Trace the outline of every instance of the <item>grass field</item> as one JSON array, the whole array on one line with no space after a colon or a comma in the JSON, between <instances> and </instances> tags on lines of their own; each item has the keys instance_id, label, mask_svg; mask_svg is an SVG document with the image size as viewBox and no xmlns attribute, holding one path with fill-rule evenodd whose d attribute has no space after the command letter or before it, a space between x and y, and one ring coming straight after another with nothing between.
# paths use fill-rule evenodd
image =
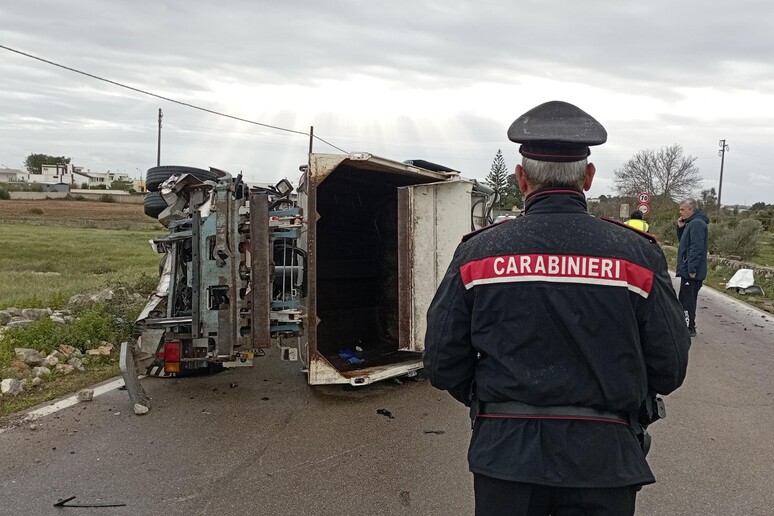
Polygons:
<instances>
[{"instance_id":1,"label":"grass field","mask_svg":"<svg viewBox=\"0 0 774 516\"><path fill-rule=\"evenodd\" d=\"M58 200L1 200L0 206L0 310L12 306L19 308L49 307L62 309L72 295L97 291L112 286L143 286L146 290L154 287L158 278L159 255L153 251L148 241L165 233L165 229L155 220L144 215L142 205ZM86 372L67 376L56 376L39 387L15 398L0 397L0 417L61 396L119 373L114 356L108 363L89 368ZM13 344L0 340L0 366L7 366L13 356Z\"/></svg>"},{"instance_id":2,"label":"grass field","mask_svg":"<svg viewBox=\"0 0 774 516\"><path fill-rule=\"evenodd\" d=\"M149 240L164 233L164 228L156 221L144 215L142 205L54 200L32 201L5 200L0 202L0 273L0 309L11 306L20 308L35 307L60 307L74 294L98 290L113 284L132 284L148 275L157 276L157 268L160 256L150 248Z\"/></svg>"}]
</instances>

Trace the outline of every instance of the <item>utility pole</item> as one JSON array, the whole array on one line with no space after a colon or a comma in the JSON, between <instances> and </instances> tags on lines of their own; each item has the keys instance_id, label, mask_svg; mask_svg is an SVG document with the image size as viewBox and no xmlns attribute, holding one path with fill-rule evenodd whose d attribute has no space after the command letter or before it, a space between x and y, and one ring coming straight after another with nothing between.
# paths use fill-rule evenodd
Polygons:
<instances>
[{"instance_id":1,"label":"utility pole","mask_svg":"<svg viewBox=\"0 0 774 516\"><path fill-rule=\"evenodd\" d=\"M163 117L162 110L163 109L159 108L158 113L158 132L157 155L157 166L161 165L160 164L160 159L161 137L162 119Z\"/></svg>"},{"instance_id":2,"label":"utility pole","mask_svg":"<svg viewBox=\"0 0 774 516\"><path fill-rule=\"evenodd\" d=\"M719 141L720 151L719 149L718 154L721 158L720 176L718 192L718 213L722 212L721 211L721 202L722 186L723 176L724 156L725 152L729 151L729 147L726 143L725 138Z\"/></svg>"}]
</instances>

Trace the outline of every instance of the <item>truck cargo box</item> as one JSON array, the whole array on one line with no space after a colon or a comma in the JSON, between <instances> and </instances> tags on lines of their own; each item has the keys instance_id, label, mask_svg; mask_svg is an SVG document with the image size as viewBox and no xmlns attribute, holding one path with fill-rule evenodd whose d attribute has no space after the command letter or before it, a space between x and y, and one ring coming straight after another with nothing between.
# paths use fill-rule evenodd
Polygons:
<instances>
[{"instance_id":1,"label":"truck cargo box","mask_svg":"<svg viewBox=\"0 0 774 516\"><path fill-rule=\"evenodd\" d=\"M422 368L426 310L462 236L484 222L485 203L475 203L484 195L474 191L475 183L461 179L457 173L436 172L362 153L346 155L313 154L299 188L298 203L304 213L305 227L298 244L307 252L307 296L302 300L308 323L301 339L302 355L308 365L310 384L349 383L359 385L409 373Z\"/></svg>"}]
</instances>

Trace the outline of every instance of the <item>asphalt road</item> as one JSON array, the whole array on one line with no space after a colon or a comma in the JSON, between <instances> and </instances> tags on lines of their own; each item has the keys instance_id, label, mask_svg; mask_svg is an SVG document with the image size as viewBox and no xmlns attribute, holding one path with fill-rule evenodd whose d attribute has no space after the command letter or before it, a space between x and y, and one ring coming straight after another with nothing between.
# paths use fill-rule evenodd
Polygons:
<instances>
[{"instance_id":1,"label":"asphalt road","mask_svg":"<svg viewBox=\"0 0 774 516\"><path fill-rule=\"evenodd\" d=\"M470 429L466 409L425 382L382 383L356 391L345 391L340 387L310 388L295 363L283 363L270 353L250 369L231 370L214 376L178 380L149 378L142 381L153 400L152 412L142 418L132 414L125 391L111 391L94 399L0 432L0 515L78 514L259 515L472 515L472 481L465 458ZM649 459L659 483L644 488L638 498L638 515L770 515L774 506L774 409L774 319L705 288L700 294L699 336L694 339L686 385L667 399L668 419L651 426L654 443ZM53 508L58 499L76 496L72 503L125 503L123 508ZM383 408L393 417L376 413Z\"/></svg>"}]
</instances>

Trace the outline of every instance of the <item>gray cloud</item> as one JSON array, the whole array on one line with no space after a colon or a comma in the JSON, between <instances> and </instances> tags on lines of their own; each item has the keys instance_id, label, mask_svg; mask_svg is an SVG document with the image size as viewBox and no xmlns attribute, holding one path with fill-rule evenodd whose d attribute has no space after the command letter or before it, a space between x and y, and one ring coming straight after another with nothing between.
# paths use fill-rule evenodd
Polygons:
<instances>
[{"instance_id":1,"label":"gray cloud","mask_svg":"<svg viewBox=\"0 0 774 516\"><path fill-rule=\"evenodd\" d=\"M536 78L569 85L562 98L584 100L583 109L621 114L607 122L611 141L592 155L602 167L600 185L611 184L612 171L640 149L681 142L688 154L697 155L708 185L715 173L717 139L728 138L733 150L743 146L738 163L729 158L729 186L724 188L724 200L742 202L745 187L758 180L766 202L774 202L774 188L759 178L770 177L764 163L771 161L772 112L734 116L718 105L704 105L697 111L675 108L692 100L694 88L710 88L725 95L730 105L741 92L753 92L774 106L774 40L770 26L774 10L768 1L746 0L729 5L700 2L518 1L397 1L376 5L350 0L315 2L307 0L206 2L201 0L120 2L31 0L0 4L0 44L175 99L303 132L314 123L322 137L347 150L367 150L397 159L422 158L443 162L479 177L486 174L496 149L502 148L511 167L517 152L503 136L510 120L546 97L544 91L531 89ZM143 169L155 163L156 111L164 108L163 150L168 159L190 164L232 167L278 176L294 174L306 148L306 139L193 111L41 63L0 49L0 113L0 162L17 167L30 152L65 154L91 169ZM385 85L383 98L362 91L360 118L344 118L322 92L330 81L346 81L367 76ZM433 118L396 107L388 125L377 108L413 91L419 95L460 90L459 99ZM294 89L318 104L313 120L298 110L293 99L257 98L249 106L221 96L217 83L261 92ZM476 109L492 99L469 96L480 84L505 85L515 96L501 99L502 114L480 113ZM608 103L648 98L660 110L646 118L633 106ZM568 88L582 84L594 92L582 94ZM319 150L333 150L317 141Z\"/></svg>"}]
</instances>

